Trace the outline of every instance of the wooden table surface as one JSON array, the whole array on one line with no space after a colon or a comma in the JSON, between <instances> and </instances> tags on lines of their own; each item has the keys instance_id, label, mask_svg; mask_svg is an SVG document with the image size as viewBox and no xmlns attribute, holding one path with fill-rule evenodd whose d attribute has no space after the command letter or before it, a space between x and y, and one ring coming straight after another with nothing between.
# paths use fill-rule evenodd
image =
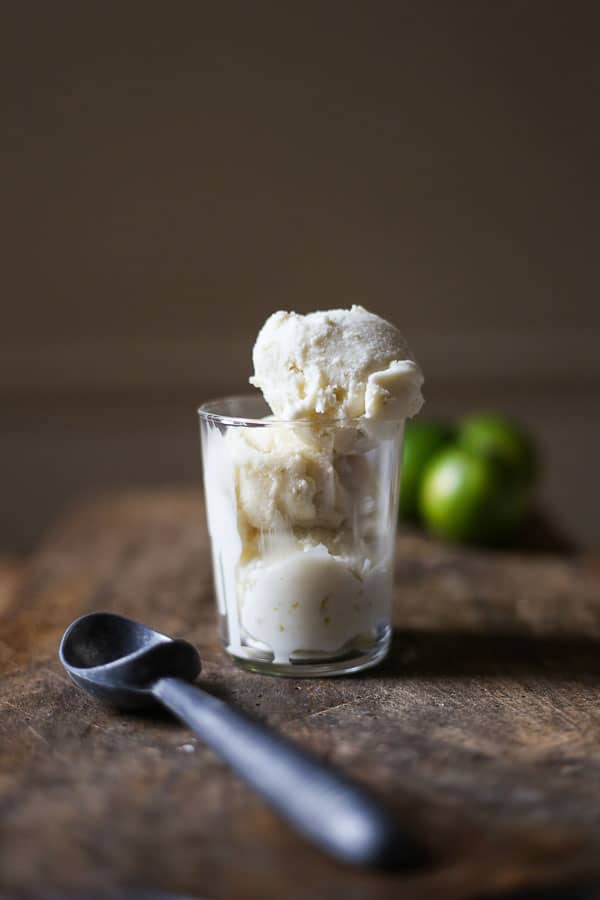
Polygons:
<instances>
[{"instance_id":1,"label":"wooden table surface","mask_svg":"<svg viewBox=\"0 0 600 900\"><path fill-rule=\"evenodd\" d=\"M361 676L324 680L279 679L243 673L224 657L217 642L208 546L200 495L182 491L114 494L83 505L61 520L32 560L0 587L0 896L105 896L113 890L152 890L217 900L359 900L480 897L530 884L600 879L600 582L597 569L578 558L481 552L445 546L411 534L399 538L394 647L385 666ZM300 840L191 735L169 719L118 714L83 695L66 679L55 656L60 635L71 618L92 609L116 609L197 644L203 657L205 686L264 720L370 786L387 801L431 850L432 863L420 872L385 875L360 872L330 861Z\"/></svg>"}]
</instances>

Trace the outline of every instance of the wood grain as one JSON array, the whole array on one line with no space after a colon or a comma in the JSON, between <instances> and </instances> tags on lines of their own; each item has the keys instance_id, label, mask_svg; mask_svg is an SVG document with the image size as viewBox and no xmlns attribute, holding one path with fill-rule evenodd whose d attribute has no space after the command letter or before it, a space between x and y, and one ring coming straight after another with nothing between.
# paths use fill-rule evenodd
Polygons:
<instances>
[{"instance_id":1,"label":"wood grain","mask_svg":"<svg viewBox=\"0 0 600 900\"><path fill-rule=\"evenodd\" d=\"M39 896L42 889L104 896L114 889L151 889L225 900L332 898L468 898L528 884L600 877L600 582L595 568L576 558L474 552L433 543L414 533L399 538L394 644L386 665L362 676L320 681L281 680L242 673L225 659L217 643L208 546L199 494L165 491L111 495L76 509L56 527L14 585L0 618L0 888L8 895ZM363 781L387 799L432 851L432 865L419 873L387 876L358 872L330 862L295 836L202 746L170 719L119 715L77 692L61 671L55 655L62 630L78 613L101 608L118 610L197 643L203 657L203 683Z\"/></svg>"}]
</instances>

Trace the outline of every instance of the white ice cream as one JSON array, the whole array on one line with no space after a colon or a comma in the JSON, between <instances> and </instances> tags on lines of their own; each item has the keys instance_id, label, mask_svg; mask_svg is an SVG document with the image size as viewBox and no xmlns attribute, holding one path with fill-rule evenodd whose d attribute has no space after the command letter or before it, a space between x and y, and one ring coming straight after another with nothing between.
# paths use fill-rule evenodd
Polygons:
<instances>
[{"instance_id":1,"label":"white ice cream","mask_svg":"<svg viewBox=\"0 0 600 900\"><path fill-rule=\"evenodd\" d=\"M392 590L396 486L403 420L420 409L422 376L397 328L357 306L302 316L281 312L269 317L255 342L253 384L260 387L275 416L256 427L213 428L205 452L206 492L219 606L228 623L228 648L235 656L272 655L274 663L287 664L291 656L315 659L328 658L371 640L389 620Z\"/></svg>"},{"instance_id":2,"label":"white ice cream","mask_svg":"<svg viewBox=\"0 0 600 900\"><path fill-rule=\"evenodd\" d=\"M421 387L424 380L418 366L412 359L401 333L390 323L359 306L348 309L338 309L304 315L281 311L270 316L258 335L253 352L255 374L249 381L260 389L276 417L283 419L321 418L395 418L402 420L417 414L422 404Z\"/></svg>"},{"instance_id":3,"label":"white ice cream","mask_svg":"<svg viewBox=\"0 0 600 900\"><path fill-rule=\"evenodd\" d=\"M286 663L292 653L335 652L357 637L370 634L374 624L389 614L389 589L385 581L390 574L389 567L382 567L377 571L359 573L354 570L356 559L333 556L323 544L303 551L296 551L266 564L262 561L248 568L244 574L241 622L245 631L274 651L274 662Z\"/></svg>"}]
</instances>

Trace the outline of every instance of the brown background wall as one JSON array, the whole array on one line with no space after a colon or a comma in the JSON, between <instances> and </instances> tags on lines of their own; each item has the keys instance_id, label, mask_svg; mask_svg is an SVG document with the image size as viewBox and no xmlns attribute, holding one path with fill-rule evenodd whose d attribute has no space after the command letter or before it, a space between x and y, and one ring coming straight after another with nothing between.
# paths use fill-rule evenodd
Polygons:
<instances>
[{"instance_id":1,"label":"brown background wall","mask_svg":"<svg viewBox=\"0 0 600 900\"><path fill-rule=\"evenodd\" d=\"M129 2L25 3L3 10L0 55L2 138L2 310L0 341L2 492L0 547L28 547L62 504L83 490L104 485L198 479L195 406L207 396L244 387L254 334L269 311L362 303L401 324L426 371L429 412L452 414L471 407L497 406L527 419L547 449L546 500L575 534L588 543L600 540L597 488L599 355L598 252L599 67L597 50L598 6L593 3L273 3Z\"/></svg>"}]
</instances>

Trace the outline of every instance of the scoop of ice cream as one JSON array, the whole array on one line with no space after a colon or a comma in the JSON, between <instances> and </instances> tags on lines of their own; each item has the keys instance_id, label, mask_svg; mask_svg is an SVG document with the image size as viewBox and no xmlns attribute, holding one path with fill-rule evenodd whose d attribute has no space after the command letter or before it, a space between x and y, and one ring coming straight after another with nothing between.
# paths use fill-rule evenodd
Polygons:
<instances>
[{"instance_id":1,"label":"scoop of ice cream","mask_svg":"<svg viewBox=\"0 0 600 900\"><path fill-rule=\"evenodd\" d=\"M231 429L226 438L229 457L233 463L238 514L238 526L243 537L253 530L268 532L291 527L338 528L348 514L349 499L334 466L332 457L315 443L305 442L294 427L274 424L267 427Z\"/></svg>"},{"instance_id":2,"label":"scoop of ice cream","mask_svg":"<svg viewBox=\"0 0 600 900\"><path fill-rule=\"evenodd\" d=\"M242 626L251 637L264 643L274 652L275 662L288 662L290 653L317 650L322 652L339 650L347 641L372 632L378 621L389 614L391 566L372 569L367 565L361 573L353 569L353 561L331 555L324 546L318 545L305 552L296 552L265 566L262 560L255 561L244 572L244 600L240 609Z\"/></svg>"},{"instance_id":3,"label":"scoop of ice cream","mask_svg":"<svg viewBox=\"0 0 600 900\"><path fill-rule=\"evenodd\" d=\"M348 309L338 309L301 315L291 312L279 311L270 316L259 333L253 350L254 374L250 382L260 389L276 417L284 419L325 418L344 419L364 417L376 420L401 419L415 415L423 404L421 389L423 377L418 365L411 359L408 348L401 334L392 324L359 306Z\"/></svg>"}]
</instances>

